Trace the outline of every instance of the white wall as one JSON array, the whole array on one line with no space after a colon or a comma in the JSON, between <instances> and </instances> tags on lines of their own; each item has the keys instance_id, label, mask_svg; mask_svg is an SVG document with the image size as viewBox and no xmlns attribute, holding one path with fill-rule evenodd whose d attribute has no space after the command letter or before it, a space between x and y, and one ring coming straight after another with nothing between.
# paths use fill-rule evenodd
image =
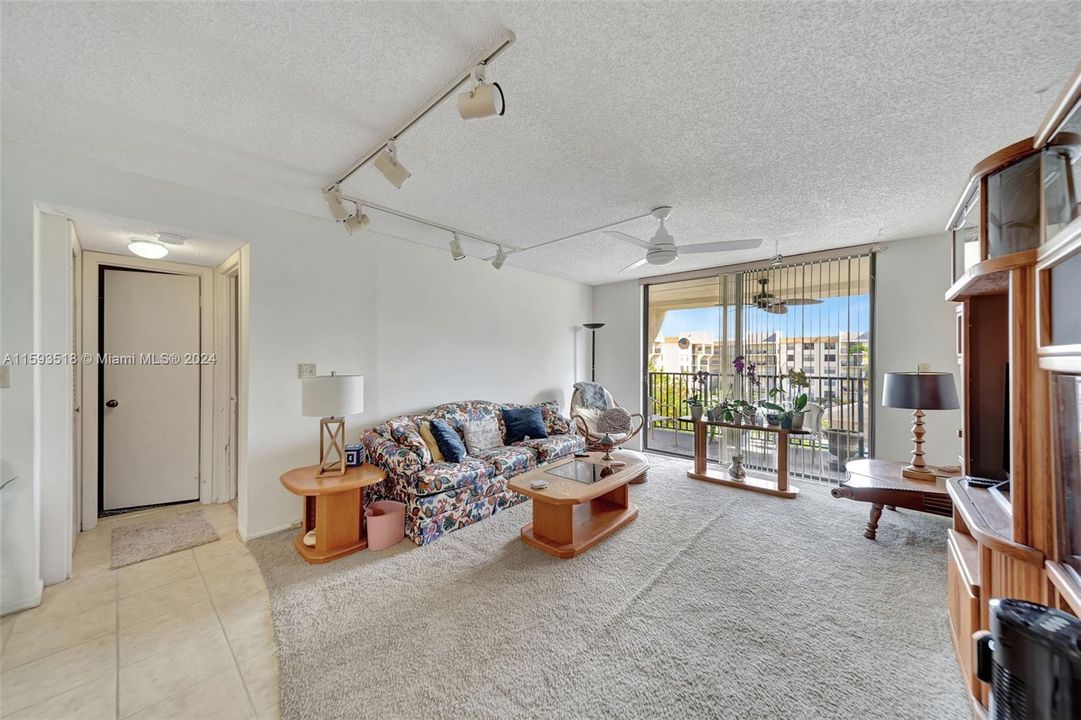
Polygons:
<instances>
[{"instance_id":1,"label":"white wall","mask_svg":"<svg viewBox=\"0 0 1081 720\"><path fill-rule=\"evenodd\" d=\"M943 299L950 284L949 242L945 233L891 242L887 251L878 255L876 285L876 331L874 351L877 396L875 401L875 453L877 457L907 461L911 456L911 411L881 407L883 374L888 371L915 371L920 363L928 363L933 371L953 371L959 396L963 387L955 352L955 304ZM926 411L925 453L927 462L938 465L956 465L962 448L958 433L962 425L961 410L951 411Z\"/></svg>"},{"instance_id":2,"label":"white wall","mask_svg":"<svg viewBox=\"0 0 1081 720\"><path fill-rule=\"evenodd\" d=\"M641 315L643 291L637 280L593 287L594 321L605 322L606 326L597 331L597 381L605 385L622 407L633 413L642 413L641 397L643 388L641 368L642 338L642 322ZM628 445L637 448L641 447L641 434ZM585 331L582 338L588 353L589 334Z\"/></svg>"},{"instance_id":3,"label":"white wall","mask_svg":"<svg viewBox=\"0 0 1081 720\"><path fill-rule=\"evenodd\" d=\"M301 416L297 362L317 362L321 371L357 372L366 375L366 413L347 421L349 440L357 439L360 429L397 413L455 399L530 400L553 397L565 403L572 383L584 372L585 353L573 328L592 317L592 293L587 286L506 267L498 272L475 258L453 263L445 252L367 234L351 236L331 221L131 174L20 144L2 144L2 214L0 256L0 353L32 351L33 249L35 203L48 203L185 228L202 234L229 237L250 243L250 357L247 497L240 497L241 534L254 536L287 526L300 517L300 501L282 488L277 477L288 468L317 461L318 422ZM32 451L32 377L29 367L12 369L12 388L0 391L0 450L5 478L17 473L23 477L16 492L4 491L5 541L9 518L37 518ZM38 560L21 546L7 563L11 544L4 541L4 573L29 577L26 567L37 568ZM25 590L20 579L4 584L4 610L7 598Z\"/></svg>"},{"instance_id":4,"label":"white wall","mask_svg":"<svg viewBox=\"0 0 1081 720\"><path fill-rule=\"evenodd\" d=\"M954 305L942 299L949 284L949 246L945 234L893 241L877 257L875 365L876 389L880 392L884 371L915 370L919 363L929 363L932 370L951 370L960 393L961 383L954 350ZM633 412L640 412L641 382L641 290L637 280L593 287L593 298L596 320L610 324L598 333L598 380L605 383L621 403ZM908 461L911 450L911 411L882 408L879 397L873 398L876 427L876 457ZM962 445L957 435L962 423L960 411L928 411L925 442L928 463L955 464Z\"/></svg>"}]
</instances>

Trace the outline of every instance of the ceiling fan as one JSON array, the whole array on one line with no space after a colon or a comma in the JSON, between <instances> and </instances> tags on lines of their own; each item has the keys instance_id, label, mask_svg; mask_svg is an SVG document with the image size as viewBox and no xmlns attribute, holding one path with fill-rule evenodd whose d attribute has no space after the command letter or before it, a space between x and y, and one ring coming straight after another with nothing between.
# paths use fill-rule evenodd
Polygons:
<instances>
[{"instance_id":1,"label":"ceiling fan","mask_svg":"<svg viewBox=\"0 0 1081 720\"><path fill-rule=\"evenodd\" d=\"M783 299L768 291L769 277L761 277L757 281L763 289L751 299L756 307L772 314L787 314L789 305L801 305L820 304L823 300L812 298L795 298Z\"/></svg>"},{"instance_id":2,"label":"ceiling fan","mask_svg":"<svg viewBox=\"0 0 1081 720\"><path fill-rule=\"evenodd\" d=\"M647 263L660 266L674 262L680 254L723 252L757 248L761 245L762 239L751 239L713 242L687 245L677 247L673 238L666 229L664 223L673 209L667 206L656 208L651 215L659 222L659 229L648 242L619 231L609 230L605 233L646 250L645 257L618 271L623 272L637 268Z\"/></svg>"}]
</instances>

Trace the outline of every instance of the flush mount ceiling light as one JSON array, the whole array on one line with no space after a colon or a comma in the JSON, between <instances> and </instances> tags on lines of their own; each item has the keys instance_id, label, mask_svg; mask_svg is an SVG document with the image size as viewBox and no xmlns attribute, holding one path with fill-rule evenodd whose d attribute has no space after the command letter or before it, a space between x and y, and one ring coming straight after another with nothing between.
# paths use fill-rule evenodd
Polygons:
<instances>
[{"instance_id":1,"label":"flush mount ceiling light","mask_svg":"<svg viewBox=\"0 0 1081 720\"><path fill-rule=\"evenodd\" d=\"M137 256L148 259L160 259L168 255L169 249L155 237L153 238L133 237L129 239L128 250Z\"/></svg>"},{"instance_id":2,"label":"flush mount ceiling light","mask_svg":"<svg viewBox=\"0 0 1081 720\"><path fill-rule=\"evenodd\" d=\"M497 270L501 270L508 256L503 250L502 246L499 246L496 256L492 259L491 265Z\"/></svg>"},{"instance_id":3,"label":"flush mount ceiling light","mask_svg":"<svg viewBox=\"0 0 1081 720\"><path fill-rule=\"evenodd\" d=\"M449 246L450 248L453 260L458 261L463 259L466 257L460 240L457 233L452 233L452 239Z\"/></svg>"},{"instance_id":4,"label":"flush mount ceiling light","mask_svg":"<svg viewBox=\"0 0 1081 720\"><path fill-rule=\"evenodd\" d=\"M464 119L474 119L495 116L502 116L505 112L505 105L503 93L498 83L485 83L485 64L479 64L473 72L473 86L469 92L463 93L458 96L458 107L460 116Z\"/></svg>"},{"instance_id":5,"label":"flush mount ceiling light","mask_svg":"<svg viewBox=\"0 0 1081 720\"><path fill-rule=\"evenodd\" d=\"M386 144L385 149L375 158L374 165L392 185L400 189L404 183L408 180L411 174L406 168L399 163L396 154L396 144L394 140L389 140Z\"/></svg>"}]
</instances>

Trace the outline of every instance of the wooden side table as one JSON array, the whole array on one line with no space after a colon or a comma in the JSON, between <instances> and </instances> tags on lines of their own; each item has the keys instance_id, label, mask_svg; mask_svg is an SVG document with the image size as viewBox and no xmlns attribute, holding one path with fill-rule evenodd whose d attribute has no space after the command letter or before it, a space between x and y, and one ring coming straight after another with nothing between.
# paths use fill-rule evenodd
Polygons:
<instances>
[{"instance_id":1,"label":"wooden side table","mask_svg":"<svg viewBox=\"0 0 1081 720\"><path fill-rule=\"evenodd\" d=\"M348 467L344 475L319 477L320 465L314 465L293 469L282 475L279 480L289 491L304 498L302 527L294 542L297 551L308 563L324 563L366 548L367 542L363 526L363 488L385 480L385 472L367 462L358 466ZM316 529L316 543L314 547L307 547L302 540L311 529Z\"/></svg>"},{"instance_id":2,"label":"wooden side table","mask_svg":"<svg viewBox=\"0 0 1081 720\"><path fill-rule=\"evenodd\" d=\"M870 517L863 534L867 539L875 539L883 508L895 509L899 507L944 516L952 516L952 502L947 491L946 479L957 475L938 475L934 481L913 480L903 477L902 473L905 463L878 459L862 459L848 462L846 466L848 477L840 486L832 489L831 494L836 498L846 498L871 504Z\"/></svg>"},{"instance_id":3,"label":"wooden side table","mask_svg":"<svg viewBox=\"0 0 1081 720\"><path fill-rule=\"evenodd\" d=\"M694 427L694 468L686 473L691 478L755 492L767 494L789 499L797 498L800 489L788 484L788 440L791 435L810 435L810 430L796 429L783 429L778 427L731 423L701 419L696 421L690 416L678 418L684 422L692 422ZM773 433L777 435L776 460L777 471L775 480L765 477L757 477L749 472L743 480L734 480L722 472L709 471L707 464L707 438L706 429L711 426L723 428Z\"/></svg>"}]
</instances>

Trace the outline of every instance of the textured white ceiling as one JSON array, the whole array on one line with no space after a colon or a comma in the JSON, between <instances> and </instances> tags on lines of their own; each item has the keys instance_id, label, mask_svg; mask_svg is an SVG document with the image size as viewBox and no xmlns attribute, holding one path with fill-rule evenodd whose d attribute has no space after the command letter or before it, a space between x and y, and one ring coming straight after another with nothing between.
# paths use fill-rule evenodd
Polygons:
<instances>
[{"instance_id":1,"label":"textured white ceiling","mask_svg":"<svg viewBox=\"0 0 1081 720\"><path fill-rule=\"evenodd\" d=\"M769 257L775 238L785 254L939 232L976 161L1002 146L1031 134L1078 60L1081 8L1077 2L655 3L3 3L2 132L5 137L182 184L261 200L325 218L319 189L422 103L508 27L519 39L488 71L507 93L507 116L498 119L462 122L452 102L433 113L399 142L399 157L414 177L397 191L370 168L362 169L345 188L372 201L524 247L668 204L676 207L668 226L678 244L749 237L768 240L758 251L683 257L666 272ZM508 264L596 284L650 273L649 267L621 276L614 272L640 256L633 247L593 234L512 257ZM389 233L445 248L446 237L395 223ZM646 219L625 228L647 238L656 226Z\"/></svg>"},{"instance_id":2,"label":"textured white ceiling","mask_svg":"<svg viewBox=\"0 0 1081 720\"><path fill-rule=\"evenodd\" d=\"M164 261L214 267L227 259L245 243L232 239L197 234L187 229L162 225L150 221L122 218L83 209L45 205L44 211L70 218L74 223L81 248L86 251L93 251L131 257L132 253L126 248L132 237L151 237L159 233L170 233L181 236L185 239L182 245L167 245L169 252Z\"/></svg>"}]
</instances>

